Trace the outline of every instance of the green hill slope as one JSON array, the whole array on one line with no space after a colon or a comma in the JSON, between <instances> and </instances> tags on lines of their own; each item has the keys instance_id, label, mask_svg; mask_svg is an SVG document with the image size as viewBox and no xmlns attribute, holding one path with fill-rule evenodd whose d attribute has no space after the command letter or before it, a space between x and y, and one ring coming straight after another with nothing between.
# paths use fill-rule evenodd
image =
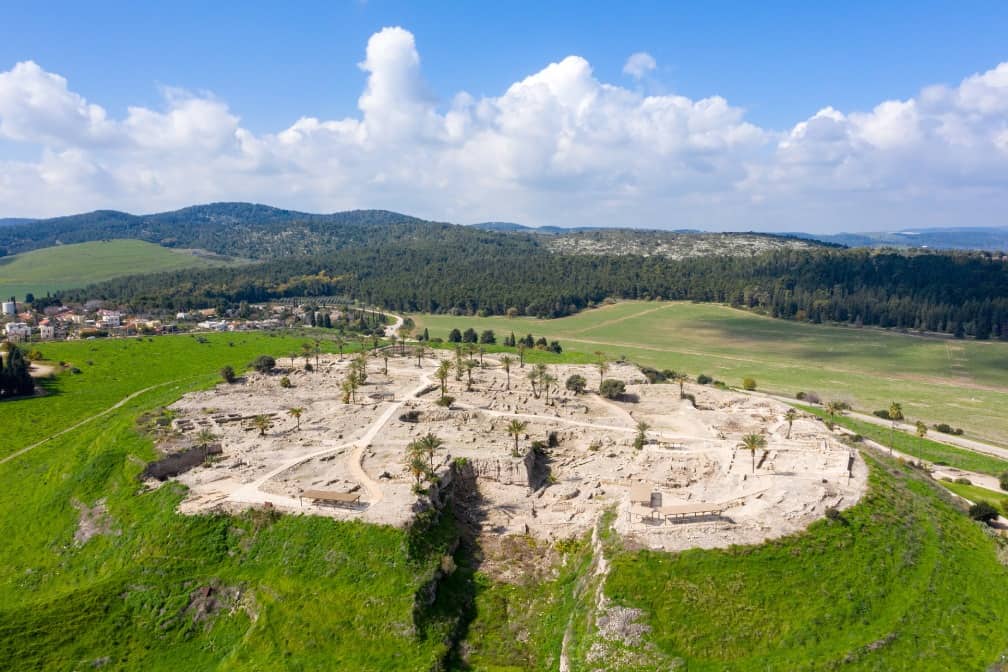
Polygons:
<instances>
[{"instance_id":1,"label":"green hill slope","mask_svg":"<svg viewBox=\"0 0 1008 672\"><path fill-rule=\"evenodd\" d=\"M26 292L40 295L60 289L79 287L93 283L133 274L215 266L229 263L222 258L216 259L198 256L188 251L173 250L140 240L121 239L50 247L0 259L0 297L14 296L23 301Z\"/></svg>"}]
</instances>

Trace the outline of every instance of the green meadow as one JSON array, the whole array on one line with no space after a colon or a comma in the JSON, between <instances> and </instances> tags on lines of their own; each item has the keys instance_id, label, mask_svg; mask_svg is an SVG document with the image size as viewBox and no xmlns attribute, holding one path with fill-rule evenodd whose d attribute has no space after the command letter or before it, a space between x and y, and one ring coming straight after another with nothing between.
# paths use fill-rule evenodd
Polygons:
<instances>
[{"instance_id":1,"label":"green meadow","mask_svg":"<svg viewBox=\"0 0 1008 672\"><path fill-rule=\"evenodd\" d=\"M721 305L674 302L621 302L560 319L412 315L420 330L427 326L432 337L446 337L452 328L493 329L499 338L511 332L559 340L565 349L589 354L599 351L611 358L624 356L638 364L684 371L692 376L704 373L738 387L745 376L755 377L761 390L792 396L799 391L814 391L824 398L846 399L857 409L870 412L900 401L907 416L930 423L944 422L963 427L967 436L1004 445L1008 438L1008 343L942 339L879 330L808 324L774 319Z\"/></svg>"},{"instance_id":2,"label":"green meadow","mask_svg":"<svg viewBox=\"0 0 1008 672\"><path fill-rule=\"evenodd\" d=\"M872 458L869 494L837 520L816 522L808 531L759 546L669 554L641 551L604 530L611 574L600 587L587 538L548 543L515 536L502 556L536 569L504 584L480 572L479 553L464 545L455 555L457 569L443 581L434 604L419 600L456 531L449 515L422 540L400 529L257 511L238 515L181 516L174 509L185 493L177 484L143 492L137 476L156 452L136 419L173 401L185 392L218 384L221 366L241 368L261 353L285 358L316 334L220 334L53 343L41 346L45 357L81 369L46 381L47 396L0 403L0 417L8 435L0 459L103 411L135 392L143 391L120 407L0 465L0 657L6 669L222 670L463 670L493 672L557 669L565 631L572 670L597 669L601 650L606 670L986 670L1008 651L1008 577L1004 549L920 473L885 457ZM602 640L594 610L599 589L615 604L637 608L648 630L636 645ZM104 506L97 536L75 541L83 507ZM582 359L582 355L535 353L546 360Z\"/></svg>"},{"instance_id":3,"label":"green meadow","mask_svg":"<svg viewBox=\"0 0 1008 672\"><path fill-rule=\"evenodd\" d=\"M189 252L174 250L140 240L119 239L115 240L65 245L45 248L7 257L0 257L0 298L14 296L21 302L27 292L31 292L38 296L61 289L80 287L118 277L136 274L215 266L226 262L196 256Z\"/></svg>"},{"instance_id":4,"label":"green meadow","mask_svg":"<svg viewBox=\"0 0 1008 672\"><path fill-rule=\"evenodd\" d=\"M64 373L46 384L50 395L0 404L7 440L0 458L110 407L132 392L155 386L118 409L0 465L0 657L6 670L67 670L100 668L122 670L428 670L443 656L450 619L427 619L418 630L413 597L431 575L441 555L436 547L425 554L410 554L404 530L316 518L252 513L240 516L181 516L174 512L183 490L170 484L150 492L141 492L138 475L155 454L151 440L137 429L137 416L175 401L183 392L217 383L222 365L242 368L258 354L284 355L298 350L305 337L215 333L200 340L187 336L49 344L42 350L47 357L80 367L81 374ZM100 503L106 508L101 533L81 544L74 539L82 507ZM220 601L217 610L205 608L205 593Z\"/></svg>"}]
</instances>

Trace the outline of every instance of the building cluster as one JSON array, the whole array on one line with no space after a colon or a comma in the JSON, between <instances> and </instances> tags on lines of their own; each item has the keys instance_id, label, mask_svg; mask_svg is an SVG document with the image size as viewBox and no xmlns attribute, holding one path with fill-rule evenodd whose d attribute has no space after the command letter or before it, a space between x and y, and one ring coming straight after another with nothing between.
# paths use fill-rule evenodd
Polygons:
<instances>
[{"instance_id":1,"label":"building cluster","mask_svg":"<svg viewBox=\"0 0 1008 672\"><path fill-rule=\"evenodd\" d=\"M163 314L132 314L127 311L105 306L99 301L92 301L76 306L48 306L41 310L35 310L31 305L10 300L0 303L0 336L17 343L39 341L164 334L206 331L219 332L280 329L287 327L321 324L323 315L334 321L342 317L342 312L326 308L323 313L313 306L282 304L245 305L237 309L221 311L212 308Z\"/></svg>"}]
</instances>

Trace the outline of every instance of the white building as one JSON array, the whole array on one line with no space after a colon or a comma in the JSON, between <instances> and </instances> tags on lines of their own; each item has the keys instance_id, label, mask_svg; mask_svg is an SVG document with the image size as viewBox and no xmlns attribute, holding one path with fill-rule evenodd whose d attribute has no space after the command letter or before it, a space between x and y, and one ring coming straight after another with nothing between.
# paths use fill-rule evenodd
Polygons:
<instances>
[{"instance_id":1,"label":"white building","mask_svg":"<svg viewBox=\"0 0 1008 672\"><path fill-rule=\"evenodd\" d=\"M228 327L227 322L223 320L217 321L211 321L198 322L197 326L202 329L221 331L227 331Z\"/></svg>"},{"instance_id":2,"label":"white building","mask_svg":"<svg viewBox=\"0 0 1008 672\"><path fill-rule=\"evenodd\" d=\"M55 327L51 324L43 324L39 326L40 332L40 338L44 340L50 340L55 338Z\"/></svg>"},{"instance_id":3,"label":"white building","mask_svg":"<svg viewBox=\"0 0 1008 672\"><path fill-rule=\"evenodd\" d=\"M31 331L30 326L23 322L13 322L6 325L6 334L9 340L23 340L30 337Z\"/></svg>"},{"instance_id":4,"label":"white building","mask_svg":"<svg viewBox=\"0 0 1008 672\"><path fill-rule=\"evenodd\" d=\"M5 301L2 305L2 314L8 316L12 316L16 314L16 303L12 301Z\"/></svg>"},{"instance_id":5,"label":"white building","mask_svg":"<svg viewBox=\"0 0 1008 672\"><path fill-rule=\"evenodd\" d=\"M114 328L121 326L121 313L117 311L103 310L99 311L101 326Z\"/></svg>"}]
</instances>

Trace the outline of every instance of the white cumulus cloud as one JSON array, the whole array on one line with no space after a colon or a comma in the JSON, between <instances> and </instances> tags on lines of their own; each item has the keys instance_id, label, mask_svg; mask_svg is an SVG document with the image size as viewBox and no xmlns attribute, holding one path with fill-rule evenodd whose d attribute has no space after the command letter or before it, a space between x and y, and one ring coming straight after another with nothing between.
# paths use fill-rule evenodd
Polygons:
<instances>
[{"instance_id":1,"label":"white cumulus cloud","mask_svg":"<svg viewBox=\"0 0 1008 672\"><path fill-rule=\"evenodd\" d=\"M641 79L648 73L654 70L657 66L656 60L648 52L635 52L628 58L623 67L623 73L631 76L636 79Z\"/></svg>"},{"instance_id":2,"label":"white cumulus cloud","mask_svg":"<svg viewBox=\"0 0 1008 672\"><path fill-rule=\"evenodd\" d=\"M243 127L239 113L212 95L167 88L157 109L134 105L118 120L71 88L66 79L29 60L0 73L0 140L38 149L35 160L0 157L0 216L46 216L97 208L118 208L144 213L212 200L249 200L317 211L364 207L389 208L448 222L506 219L539 224L798 230L885 228L932 224L994 224L1008 205L1008 62L954 85L930 86L911 99L881 101L870 110L841 110L829 106L783 130L763 128L747 120L745 111L719 95L695 100L681 95L651 95L599 80L586 59L571 55L510 85L498 95L479 97L461 91L448 101L437 101L425 81L415 38L408 30L392 27L371 35L359 66L366 77L358 103L359 113L342 119L301 118L274 132L257 134ZM638 79L654 68L654 58L637 53L626 62L626 73Z\"/></svg>"}]
</instances>

